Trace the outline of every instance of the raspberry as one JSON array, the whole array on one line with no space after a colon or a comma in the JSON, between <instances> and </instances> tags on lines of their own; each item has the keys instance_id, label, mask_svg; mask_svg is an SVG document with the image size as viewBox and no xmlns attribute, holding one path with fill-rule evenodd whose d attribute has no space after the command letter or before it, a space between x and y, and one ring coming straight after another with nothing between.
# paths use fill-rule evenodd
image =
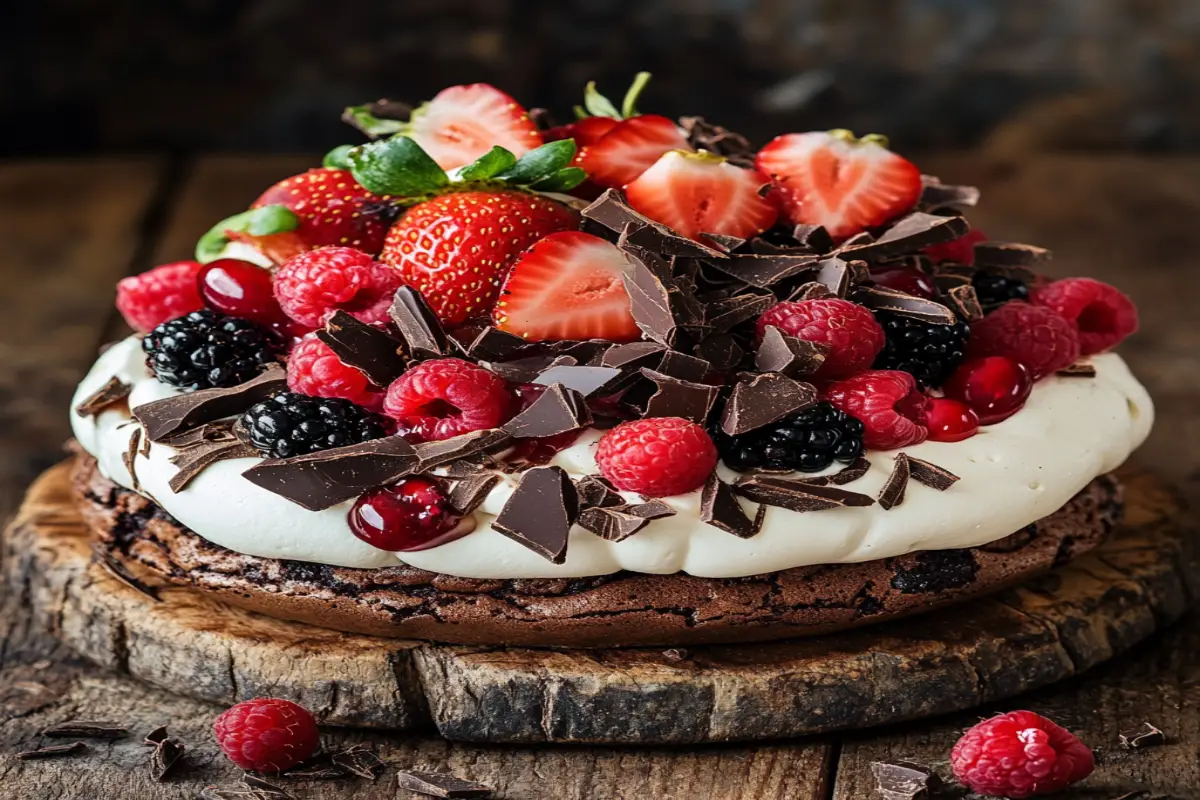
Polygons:
<instances>
[{"instance_id":1,"label":"raspberry","mask_svg":"<svg viewBox=\"0 0 1200 800\"><path fill-rule=\"evenodd\" d=\"M337 356L332 349L313 334L309 334L300 340L293 348L287 360L287 386L294 392L315 397L342 398L370 409L380 409L384 393L371 384L365 374L356 368L344 364Z\"/></svg>"},{"instance_id":2,"label":"raspberry","mask_svg":"<svg viewBox=\"0 0 1200 800\"><path fill-rule=\"evenodd\" d=\"M1030 711L1015 711L983 721L966 732L953 747L950 757L953 771L957 779L976 793L1019 800L1033 796L1054 794L1087 777L1095 769L1093 752L1074 735L1053 722Z\"/></svg>"},{"instance_id":3,"label":"raspberry","mask_svg":"<svg viewBox=\"0 0 1200 800\"><path fill-rule=\"evenodd\" d=\"M1078 329L1082 356L1095 354L1112 348L1138 329L1138 312L1134 303L1115 287L1089 278L1068 278L1051 283L1037 291L1033 298L1033 304L1051 309L1075 324Z\"/></svg>"},{"instance_id":4,"label":"raspberry","mask_svg":"<svg viewBox=\"0 0 1200 800\"><path fill-rule=\"evenodd\" d=\"M1073 324L1050 308L1019 302L1010 302L972 325L967 355L972 358L994 355L1005 355L1024 365L1035 380L1072 364L1080 355L1079 334Z\"/></svg>"},{"instance_id":5,"label":"raspberry","mask_svg":"<svg viewBox=\"0 0 1200 800\"><path fill-rule=\"evenodd\" d=\"M415 442L440 440L477 430L497 427L509 418L513 402L512 395L505 381L487 370L459 359L445 358L422 362L403 374L388 387L383 407L384 412L399 421L398 432Z\"/></svg>"},{"instance_id":6,"label":"raspberry","mask_svg":"<svg viewBox=\"0 0 1200 800\"><path fill-rule=\"evenodd\" d=\"M832 298L779 303L762 314L756 324L757 336L761 338L767 326L775 326L785 333L807 341L826 345L830 348L822 365L813 377L819 380L831 380L847 376L868 368L885 345L884 331L870 311L864 307L843 299Z\"/></svg>"},{"instance_id":7,"label":"raspberry","mask_svg":"<svg viewBox=\"0 0 1200 800\"><path fill-rule=\"evenodd\" d=\"M716 446L702 426L676 416L629 421L616 426L601 439L596 450L596 460L602 475L607 478L619 489L656 497L684 494L700 487L716 467L718 456Z\"/></svg>"},{"instance_id":8,"label":"raspberry","mask_svg":"<svg viewBox=\"0 0 1200 800\"><path fill-rule=\"evenodd\" d=\"M235 764L242 769L263 772L277 772L291 768L311 756L319 747L319 732L313 715L301 706L287 700L271 698L257 698L236 704L218 717L213 724L214 735L222 751Z\"/></svg>"},{"instance_id":9,"label":"raspberry","mask_svg":"<svg viewBox=\"0 0 1200 800\"><path fill-rule=\"evenodd\" d=\"M116 306L130 327L140 332L148 332L162 323L202 309L204 305L198 286L198 275L205 266L195 261L181 261L161 265L135 276L125 278L117 283Z\"/></svg>"},{"instance_id":10,"label":"raspberry","mask_svg":"<svg viewBox=\"0 0 1200 800\"><path fill-rule=\"evenodd\" d=\"M326 247L296 255L287 261L275 274L274 293L284 312L295 321L310 327L319 327L336 310L344 310L366 324L386 323L388 309L396 289L401 285L401 278L395 271L362 252L348 247Z\"/></svg>"},{"instance_id":11,"label":"raspberry","mask_svg":"<svg viewBox=\"0 0 1200 800\"><path fill-rule=\"evenodd\" d=\"M825 399L844 412L860 420L864 426L863 442L869 449L888 450L917 444L927 439L928 431L924 424L929 406L929 398L919 392L915 379L908 372L894 371L866 371L833 384L825 391Z\"/></svg>"},{"instance_id":12,"label":"raspberry","mask_svg":"<svg viewBox=\"0 0 1200 800\"><path fill-rule=\"evenodd\" d=\"M934 263L951 262L973 265L975 260L974 251L974 244L988 240L986 235L980 230L971 230L961 237L952 241L928 246L921 251Z\"/></svg>"},{"instance_id":13,"label":"raspberry","mask_svg":"<svg viewBox=\"0 0 1200 800\"><path fill-rule=\"evenodd\" d=\"M370 491L360 497L348 514L348 524L356 537L379 549L395 552L410 552L438 546L470 532L472 526L461 526L462 517L453 511L441 486L427 476L404 478L395 484Z\"/></svg>"}]
</instances>

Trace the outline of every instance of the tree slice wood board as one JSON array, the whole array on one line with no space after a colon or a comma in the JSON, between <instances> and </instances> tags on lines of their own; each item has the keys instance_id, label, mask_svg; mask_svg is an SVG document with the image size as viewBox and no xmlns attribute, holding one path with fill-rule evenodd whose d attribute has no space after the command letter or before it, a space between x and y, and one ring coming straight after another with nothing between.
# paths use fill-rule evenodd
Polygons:
<instances>
[{"instance_id":1,"label":"tree slice wood board","mask_svg":"<svg viewBox=\"0 0 1200 800\"><path fill-rule=\"evenodd\" d=\"M5 573L29 604L36 621L91 661L185 696L226 704L261 695L289 697L311 709L324 724L403 730L434 728L447 739L478 742L675 743L767 739L875 726L965 709L1050 684L1106 661L1177 619L1189 605L1198 584L1181 504L1158 479L1143 473L1126 474L1128 519L1112 539L1093 552L1054 572L980 600L906 620L815 638L766 644L696 647L685 653L660 649L556 650L442 645L347 634L244 612L183 587L157 587L155 598L123 582L93 559L88 534L71 500L68 463L51 468L34 483L16 520L5 533Z\"/></svg>"}]
</instances>

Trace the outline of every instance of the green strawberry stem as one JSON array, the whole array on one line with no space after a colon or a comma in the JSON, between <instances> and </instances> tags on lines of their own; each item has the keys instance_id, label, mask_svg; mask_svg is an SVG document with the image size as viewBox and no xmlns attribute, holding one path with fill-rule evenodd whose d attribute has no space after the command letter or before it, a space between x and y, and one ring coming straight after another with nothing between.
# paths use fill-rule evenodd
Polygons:
<instances>
[{"instance_id":1,"label":"green strawberry stem","mask_svg":"<svg viewBox=\"0 0 1200 800\"><path fill-rule=\"evenodd\" d=\"M623 120L639 115L636 106L641 94L651 78L651 73L642 71L636 74L633 81L624 96L620 110L605 96L597 90L595 81L589 81L585 88L584 104L573 107L577 119L592 117L607 117L619 120Z\"/></svg>"},{"instance_id":2,"label":"green strawberry stem","mask_svg":"<svg viewBox=\"0 0 1200 800\"><path fill-rule=\"evenodd\" d=\"M407 123L403 120L376 116L372 110L374 103L345 107L342 116L342 120L357 128L369 137L374 139L395 134L405 129Z\"/></svg>"},{"instance_id":3,"label":"green strawberry stem","mask_svg":"<svg viewBox=\"0 0 1200 800\"><path fill-rule=\"evenodd\" d=\"M351 169L351 164L349 157L349 152L354 149L355 145L341 145L328 152L323 158L322 165L327 168L346 169Z\"/></svg>"},{"instance_id":4,"label":"green strawberry stem","mask_svg":"<svg viewBox=\"0 0 1200 800\"><path fill-rule=\"evenodd\" d=\"M230 241L229 232L244 233L251 236L264 236L291 231L298 227L300 220L294 212L282 205L269 205L236 214L219 222L199 239L196 246L195 255L197 261L207 263L217 259Z\"/></svg>"}]
</instances>

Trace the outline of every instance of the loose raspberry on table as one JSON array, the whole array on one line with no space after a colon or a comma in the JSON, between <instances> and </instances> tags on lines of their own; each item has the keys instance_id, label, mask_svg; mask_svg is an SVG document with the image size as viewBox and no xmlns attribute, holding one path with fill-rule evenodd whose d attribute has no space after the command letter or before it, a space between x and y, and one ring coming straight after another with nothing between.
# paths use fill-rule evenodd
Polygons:
<instances>
[{"instance_id":1,"label":"loose raspberry on table","mask_svg":"<svg viewBox=\"0 0 1200 800\"><path fill-rule=\"evenodd\" d=\"M1087 777L1094 770L1094 754L1076 736L1048 719L1029 711L1015 711L983 721L966 732L953 747L951 754L952 769L957 779L977 794L1018 799L1053 794Z\"/></svg>"},{"instance_id":2,"label":"loose raspberry on table","mask_svg":"<svg viewBox=\"0 0 1200 800\"><path fill-rule=\"evenodd\" d=\"M162 323L201 309L205 306L198 287L198 276L205 266L195 261L181 261L161 265L140 274L122 279L117 285L116 306L130 327L139 332L148 332Z\"/></svg>"},{"instance_id":3,"label":"loose raspberry on table","mask_svg":"<svg viewBox=\"0 0 1200 800\"><path fill-rule=\"evenodd\" d=\"M499 426L510 418L514 404L512 393L503 379L487 370L459 359L445 358L422 362L403 374L388 387L383 406L384 413L398 420L398 432L414 442L441 440L465 433Z\"/></svg>"},{"instance_id":4,"label":"loose raspberry on table","mask_svg":"<svg viewBox=\"0 0 1200 800\"><path fill-rule=\"evenodd\" d=\"M378 410L382 405L384 391L375 387L359 369L344 364L331 348L313 334L309 334L298 341L291 351L287 361L287 386L294 392L315 397L342 398L367 408Z\"/></svg>"},{"instance_id":5,"label":"loose raspberry on table","mask_svg":"<svg viewBox=\"0 0 1200 800\"><path fill-rule=\"evenodd\" d=\"M602 475L608 479L619 489L656 497L684 494L700 487L715 468L718 458L716 446L702 426L675 416L625 422L612 429L600 441L595 455Z\"/></svg>"},{"instance_id":6,"label":"loose raspberry on table","mask_svg":"<svg viewBox=\"0 0 1200 800\"><path fill-rule=\"evenodd\" d=\"M921 393L913 376L906 372L889 370L863 372L832 384L825 390L825 399L844 412L860 420L864 427L863 441L868 449L887 450L918 444L928 438L928 428L924 425L929 406L930 399Z\"/></svg>"},{"instance_id":7,"label":"loose raspberry on table","mask_svg":"<svg viewBox=\"0 0 1200 800\"><path fill-rule=\"evenodd\" d=\"M1031 305L1023 302L1010 302L972 325L967 355L972 358L995 355L1007 356L1024 365L1029 371L1032 378L1036 380L1074 363L1080 355L1080 338L1074 324L1048 307Z\"/></svg>"},{"instance_id":8,"label":"loose raspberry on table","mask_svg":"<svg viewBox=\"0 0 1200 800\"><path fill-rule=\"evenodd\" d=\"M218 717L213 724L214 735L222 751L235 764L242 769L263 772L276 772L288 769L302 762L316 752L320 744L317 724L312 714L304 708L287 700L272 698L257 698L236 704Z\"/></svg>"},{"instance_id":9,"label":"loose raspberry on table","mask_svg":"<svg viewBox=\"0 0 1200 800\"><path fill-rule=\"evenodd\" d=\"M364 323L373 324L387 322L387 313L395 292L402 282L400 276L386 265L376 261L368 254L348 247L326 247L296 255L285 263L275 274L274 293L284 312L295 321L310 327L320 327L335 310L344 310Z\"/></svg>"},{"instance_id":10,"label":"loose raspberry on table","mask_svg":"<svg viewBox=\"0 0 1200 800\"><path fill-rule=\"evenodd\" d=\"M1068 278L1053 282L1037 290L1032 300L1035 305L1049 308L1075 324L1078 330L1082 355L1090 355L1111 349L1137 330L1139 324L1137 307L1130 298L1111 285L1089 278Z\"/></svg>"},{"instance_id":11,"label":"loose raspberry on table","mask_svg":"<svg viewBox=\"0 0 1200 800\"><path fill-rule=\"evenodd\" d=\"M869 310L858 304L837 297L779 303L762 314L755 325L759 340L768 326L778 327L783 333L808 341L826 345L830 348L821 367L813 377L819 380L833 380L869 368L886 343L883 329Z\"/></svg>"}]
</instances>

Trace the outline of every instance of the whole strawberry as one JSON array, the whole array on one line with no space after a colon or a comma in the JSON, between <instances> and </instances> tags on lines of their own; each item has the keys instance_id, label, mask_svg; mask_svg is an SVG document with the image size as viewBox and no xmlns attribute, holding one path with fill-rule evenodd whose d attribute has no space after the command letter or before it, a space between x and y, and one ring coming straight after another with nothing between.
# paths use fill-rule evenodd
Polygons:
<instances>
[{"instance_id":1,"label":"whole strawberry","mask_svg":"<svg viewBox=\"0 0 1200 800\"><path fill-rule=\"evenodd\" d=\"M955 776L974 792L984 795L1010 798L1014 800L1057 793L1088 776L1094 770L1094 754L1076 736L1048 719L1029 711L1015 711L983 721L966 732L955 745L951 754L951 763Z\"/></svg>"}]
</instances>

